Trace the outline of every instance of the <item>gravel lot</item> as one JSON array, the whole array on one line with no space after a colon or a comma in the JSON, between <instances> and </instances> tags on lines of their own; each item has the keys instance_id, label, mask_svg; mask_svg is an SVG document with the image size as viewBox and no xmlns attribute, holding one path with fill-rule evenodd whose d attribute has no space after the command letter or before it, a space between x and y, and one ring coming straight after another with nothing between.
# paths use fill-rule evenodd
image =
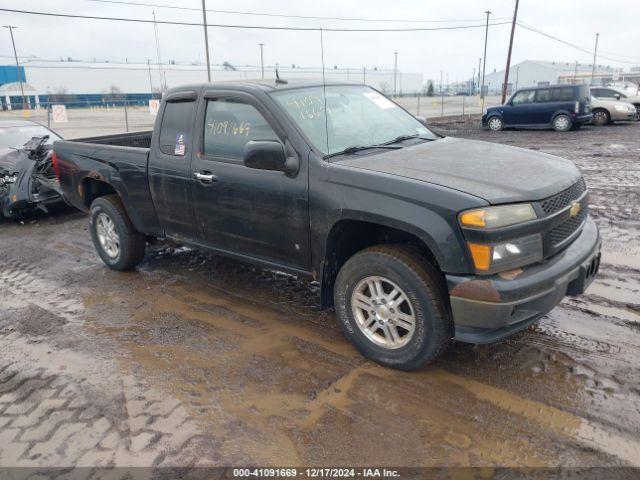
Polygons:
<instances>
[{"instance_id":1,"label":"gravel lot","mask_svg":"<svg viewBox=\"0 0 640 480\"><path fill-rule=\"evenodd\" d=\"M640 132L640 123L584 129L568 133L511 131L495 133L478 130L475 120L433 121L434 128L444 133L530 148L570 158L581 168L591 191L591 210L602 232L604 253L600 276L584 296L564 302L532 328L498 344L486 346L454 345L437 364L411 374L387 370L364 360L341 336L332 312L319 312L316 292L295 279L190 250L153 247L139 270L123 274L108 270L93 251L84 214L63 210L0 226L0 466L52 467L89 466L341 465L535 467L640 466ZM616 478L633 478L634 471L617 471Z\"/></svg>"}]
</instances>

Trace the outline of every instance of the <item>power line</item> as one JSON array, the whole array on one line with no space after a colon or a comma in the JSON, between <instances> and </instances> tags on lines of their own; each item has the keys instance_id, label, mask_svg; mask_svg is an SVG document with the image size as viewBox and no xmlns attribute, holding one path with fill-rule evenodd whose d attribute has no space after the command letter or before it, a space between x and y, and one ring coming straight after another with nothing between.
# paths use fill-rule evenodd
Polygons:
<instances>
[{"instance_id":1,"label":"power line","mask_svg":"<svg viewBox=\"0 0 640 480\"><path fill-rule=\"evenodd\" d=\"M432 20L402 19L361 18L357 17L336 17L316 16L285 14L280 14L260 12L252 12L214 9L207 9L208 12L239 15L288 18L322 20L347 21L370 22L420 23L445 23L468 22L476 22L481 20L475 19L454 19L448 20L444 19ZM159 8L163 8L190 11L202 11L197 8L163 4L136 2L117 0L86 0L93 2L112 4L119 4ZM509 19L509 17L501 17L496 20L504 20Z\"/></svg>"},{"instance_id":2,"label":"power line","mask_svg":"<svg viewBox=\"0 0 640 480\"><path fill-rule=\"evenodd\" d=\"M80 19L100 20L130 22L151 24L155 23L160 24L203 27L204 23L192 22L186 22L168 21L141 19L118 17L110 17L67 14L0 8L0 12L16 13L34 15ZM381 29L367 28L322 28L323 31L344 32L404 32L425 31L458 30L485 27L485 25L464 25L462 26L426 27L396 28ZM274 26L241 25L225 24L215 24L207 23L208 27L243 29L278 30L307 31L320 31L321 27L296 27ZM510 22L496 22L489 25L494 26L507 24Z\"/></svg>"},{"instance_id":3,"label":"power line","mask_svg":"<svg viewBox=\"0 0 640 480\"><path fill-rule=\"evenodd\" d=\"M594 50L589 49L582 47L541 31L533 27L527 25L520 21L516 23L523 28L556 41L588 54L593 56ZM637 65L640 61L635 62L622 60L602 55L599 55L600 58L606 59L615 62L628 64Z\"/></svg>"}]
</instances>

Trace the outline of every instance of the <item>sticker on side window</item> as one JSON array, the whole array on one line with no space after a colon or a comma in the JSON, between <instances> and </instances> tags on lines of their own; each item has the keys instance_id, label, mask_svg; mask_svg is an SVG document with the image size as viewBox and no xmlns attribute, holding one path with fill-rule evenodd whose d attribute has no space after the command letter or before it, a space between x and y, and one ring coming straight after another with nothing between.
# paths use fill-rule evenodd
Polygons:
<instances>
[{"instance_id":1,"label":"sticker on side window","mask_svg":"<svg viewBox=\"0 0 640 480\"><path fill-rule=\"evenodd\" d=\"M178 156L184 156L185 154L185 135L181 133L180 133L178 134L177 134L175 146L174 154Z\"/></svg>"},{"instance_id":2,"label":"sticker on side window","mask_svg":"<svg viewBox=\"0 0 640 480\"><path fill-rule=\"evenodd\" d=\"M394 108L395 104L380 94L376 92L368 92L363 95L369 99L379 107L383 109L387 109Z\"/></svg>"}]
</instances>

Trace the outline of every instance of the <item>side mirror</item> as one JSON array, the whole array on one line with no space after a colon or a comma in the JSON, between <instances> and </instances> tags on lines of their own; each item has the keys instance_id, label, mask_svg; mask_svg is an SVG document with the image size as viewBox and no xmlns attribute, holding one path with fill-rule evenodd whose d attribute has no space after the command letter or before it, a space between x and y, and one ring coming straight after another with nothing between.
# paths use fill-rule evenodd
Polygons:
<instances>
[{"instance_id":1,"label":"side mirror","mask_svg":"<svg viewBox=\"0 0 640 480\"><path fill-rule=\"evenodd\" d=\"M614 94L614 98L617 100L620 100L621 96L619 93L615 93L617 94Z\"/></svg>"},{"instance_id":2,"label":"side mirror","mask_svg":"<svg viewBox=\"0 0 640 480\"><path fill-rule=\"evenodd\" d=\"M421 116L415 116L416 120L425 126L427 126L427 119L425 117Z\"/></svg>"},{"instance_id":3,"label":"side mirror","mask_svg":"<svg viewBox=\"0 0 640 480\"><path fill-rule=\"evenodd\" d=\"M246 167L256 169L278 171L289 173L297 170L297 159L291 158L287 158L284 147L280 142L268 140L261 140L257 141L250 141L245 145L243 157L243 162Z\"/></svg>"}]
</instances>

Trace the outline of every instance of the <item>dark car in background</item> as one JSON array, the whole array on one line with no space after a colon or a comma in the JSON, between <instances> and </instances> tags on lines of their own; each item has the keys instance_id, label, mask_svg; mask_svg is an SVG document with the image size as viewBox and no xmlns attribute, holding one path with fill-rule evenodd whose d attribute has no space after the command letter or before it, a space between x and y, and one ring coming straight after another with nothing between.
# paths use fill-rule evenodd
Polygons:
<instances>
[{"instance_id":1,"label":"dark car in background","mask_svg":"<svg viewBox=\"0 0 640 480\"><path fill-rule=\"evenodd\" d=\"M52 145L55 140L62 140L60 136L43 125L29 120L17 119L0 120L0 220L6 217L10 218L15 217L28 210L40 209L46 212L49 205L63 201L59 191L59 185L51 161Z\"/></svg>"},{"instance_id":2,"label":"dark car in background","mask_svg":"<svg viewBox=\"0 0 640 480\"><path fill-rule=\"evenodd\" d=\"M513 127L518 128L535 128L539 129L552 128L557 131L567 131L592 121L589 86L584 85L553 85L541 87L534 87L517 90L504 105L488 108L482 119L482 125L494 131L499 131L505 128Z\"/></svg>"}]
</instances>

